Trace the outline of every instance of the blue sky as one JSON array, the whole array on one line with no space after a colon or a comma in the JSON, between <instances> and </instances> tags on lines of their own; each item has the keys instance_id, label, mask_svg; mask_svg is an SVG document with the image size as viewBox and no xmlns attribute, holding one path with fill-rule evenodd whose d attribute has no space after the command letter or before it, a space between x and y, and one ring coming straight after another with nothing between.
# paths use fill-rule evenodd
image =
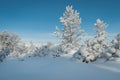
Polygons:
<instances>
[{"instance_id":1,"label":"blue sky","mask_svg":"<svg viewBox=\"0 0 120 80\"><path fill-rule=\"evenodd\" d=\"M59 21L59 17L62 16L63 12L65 11L65 7L68 5L72 5L74 9L78 11L79 12L82 19L82 21L81 28L85 30L86 32L90 34L94 34L94 23L95 23L97 18L99 18L104 21L108 24L107 32L110 33L116 33L120 32L120 0L0 0L0 31L6 29L11 32L15 32L21 36L22 38L29 39L42 40L53 39L53 35L51 35L55 30L55 26L59 26L61 28L63 27Z\"/></svg>"}]
</instances>

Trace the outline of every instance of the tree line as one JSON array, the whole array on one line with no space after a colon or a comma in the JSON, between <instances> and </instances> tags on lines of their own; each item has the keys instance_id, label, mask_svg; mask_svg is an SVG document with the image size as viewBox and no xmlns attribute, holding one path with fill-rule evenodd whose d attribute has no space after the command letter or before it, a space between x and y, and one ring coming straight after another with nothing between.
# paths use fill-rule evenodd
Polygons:
<instances>
[{"instance_id":1,"label":"tree line","mask_svg":"<svg viewBox=\"0 0 120 80\"><path fill-rule=\"evenodd\" d=\"M39 46L41 47L35 46L31 41L29 46L25 46L27 45L25 43L21 41L20 37L16 34L14 33L10 33L7 31L6 30L1 33L0 34L0 59L1 63L5 58L15 57L18 58L22 58L22 59L27 56L28 57L33 57L37 56L41 57L46 56L59 57L65 55L71 55L71 57L72 57L83 62L89 63L87 62L93 62L99 59L103 59L106 61L113 60L120 57L120 33L117 34L114 39L110 42L107 40L108 36L106 31L107 25L105 22L99 19L97 19L95 25L94 23L94 28L96 33L92 39L83 40L83 37L85 37L85 32L81 27L81 19L78 11L73 9L73 7L71 6L66 6L66 9L61 18L60 16L60 22L62 23L63 27L63 28L61 31L56 25L56 31L54 32L55 36L59 38L60 42L58 45L53 44L55 43L49 42L45 45Z\"/></svg>"}]
</instances>

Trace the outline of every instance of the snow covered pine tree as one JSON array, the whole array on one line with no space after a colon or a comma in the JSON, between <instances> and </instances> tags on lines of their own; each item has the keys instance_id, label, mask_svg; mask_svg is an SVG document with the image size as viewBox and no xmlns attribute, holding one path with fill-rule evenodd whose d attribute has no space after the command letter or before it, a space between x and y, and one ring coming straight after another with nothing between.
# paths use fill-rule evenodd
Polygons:
<instances>
[{"instance_id":1,"label":"snow covered pine tree","mask_svg":"<svg viewBox=\"0 0 120 80\"><path fill-rule=\"evenodd\" d=\"M81 60L82 58L82 61L88 63L88 62L92 62L101 57L102 57L105 52L105 48L106 49L108 45L106 39L107 35L106 34L105 28L106 30L106 23L105 23L99 19L98 18L95 24L96 35L95 36L93 40L86 40L85 43L87 45L82 46L79 51L75 53L74 57L76 57L76 58Z\"/></svg>"},{"instance_id":2,"label":"snow covered pine tree","mask_svg":"<svg viewBox=\"0 0 120 80\"><path fill-rule=\"evenodd\" d=\"M107 60L113 60L119 58L120 58L120 33L118 34L117 34L116 38L113 40L112 41L109 46L107 50L106 49L106 53L105 56Z\"/></svg>"},{"instance_id":3,"label":"snow covered pine tree","mask_svg":"<svg viewBox=\"0 0 120 80\"><path fill-rule=\"evenodd\" d=\"M106 31L105 31L107 27L106 23L105 23L99 19L97 19L97 22L95 24L96 35L92 43L93 48L92 49L96 52L94 54L96 58L100 58L103 57L103 56L106 52L106 50L108 47L109 46L107 40L107 35ZM96 42L97 42L97 43L96 44Z\"/></svg>"},{"instance_id":4,"label":"snow covered pine tree","mask_svg":"<svg viewBox=\"0 0 120 80\"><path fill-rule=\"evenodd\" d=\"M68 6L67 5L66 10L62 17L60 17L60 21L64 27L61 33L58 27L56 27L56 30L55 35L61 39L61 41L60 46L64 49L65 53L69 53L70 51L75 49L75 50L79 48L80 44L81 36L84 31L80 28L81 20L81 18L79 18L79 13L77 11L72 8L72 6Z\"/></svg>"}]
</instances>

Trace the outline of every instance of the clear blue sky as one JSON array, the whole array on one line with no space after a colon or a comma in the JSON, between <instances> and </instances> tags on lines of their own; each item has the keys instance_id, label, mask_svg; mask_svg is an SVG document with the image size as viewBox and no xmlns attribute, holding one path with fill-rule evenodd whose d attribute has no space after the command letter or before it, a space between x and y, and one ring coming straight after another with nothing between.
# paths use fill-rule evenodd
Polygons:
<instances>
[{"instance_id":1,"label":"clear blue sky","mask_svg":"<svg viewBox=\"0 0 120 80\"><path fill-rule=\"evenodd\" d=\"M62 16L63 12L65 11L65 7L68 5L73 5L73 8L79 12L82 19L82 21L81 28L82 28L87 32L91 34L95 33L94 32L93 26L96 21L97 18L99 18L105 21L108 25L108 27L107 32L112 33L116 33L120 32L120 0L0 0L0 31L6 29L11 32L15 32L19 34L22 37L38 39L45 38L45 39L50 38L51 38L49 32L50 33L51 33L55 31L55 27L56 25L62 28L62 26L60 22L59 21L59 17ZM49 33L49 36L46 35L48 35Z\"/></svg>"}]
</instances>

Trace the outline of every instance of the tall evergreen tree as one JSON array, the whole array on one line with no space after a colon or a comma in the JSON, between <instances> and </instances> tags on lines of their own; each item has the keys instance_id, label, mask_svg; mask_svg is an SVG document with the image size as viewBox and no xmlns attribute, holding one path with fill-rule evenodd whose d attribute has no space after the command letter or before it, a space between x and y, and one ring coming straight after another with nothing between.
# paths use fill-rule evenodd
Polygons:
<instances>
[{"instance_id":1,"label":"tall evergreen tree","mask_svg":"<svg viewBox=\"0 0 120 80\"><path fill-rule=\"evenodd\" d=\"M64 49L68 48L72 49L77 48L80 46L81 35L83 32L83 31L80 27L81 22L81 18L79 17L79 13L75 10L71 7L73 6L67 6L66 9L65 14L64 12L62 17L60 17L60 22L62 23L63 27L63 29L61 33L58 27L56 27L56 31L55 34L59 37L61 38L61 44Z\"/></svg>"}]
</instances>

